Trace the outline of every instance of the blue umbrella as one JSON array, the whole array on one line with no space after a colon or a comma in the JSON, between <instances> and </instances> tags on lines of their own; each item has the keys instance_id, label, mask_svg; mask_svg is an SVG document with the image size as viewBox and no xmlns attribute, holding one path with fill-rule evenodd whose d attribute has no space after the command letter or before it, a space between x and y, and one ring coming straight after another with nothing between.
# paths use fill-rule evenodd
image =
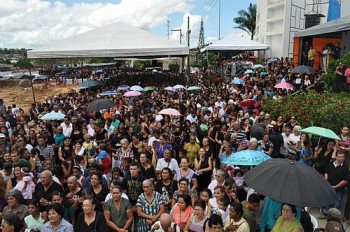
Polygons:
<instances>
[{"instance_id":1,"label":"blue umbrella","mask_svg":"<svg viewBox=\"0 0 350 232\"><path fill-rule=\"evenodd\" d=\"M279 59L275 58L272 58L268 60L267 63L271 63L277 61Z\"/></svg>"},{"instance_id":2,"label":"blue umbrella","mask_svg":"<svg viewBox=\"0 0 350 232\"><path fill-rule=\"evenodd\" d=\"M59 111L60 112L55 112L53 111L44 115L39 119L44 120L61 120L65 118L63 117L67 116Z\"/></svg>"},{"instance_id":3,"label":"blue umbrella","mask_svg":"<svg viewBox=\"0 0 350 232\"><path fill-rule=\"evenodd\" d=\"M92 87L99 86L103 84L103 82L99 81L90 80L83 82L81 85L81 87L89 88Z\"/></svg>"},{"instance_id":4,"label":"blue umbrella","mask_svg":"<svg viewBox=\"0 0 350 232\"><path fill-rule=\"evenodd\" d=\"M117 95L117 92L114 90L110 90L106 91L102 92L101 91L100 96L104 96Z\"/></svg>"},{"instance_id":5,"label":"blue umbrella","mask_svg":"<svg viewBox=\"0 0 350 232\"><path fill-rule=\"evenodd\" d=\"M236 79L235 77L235 79L231 81L231 83L236 84L242 84L240 85L244 84L244 81L240 79Z\"/></svg>"},{"instance_id":6,"label":"blue umbrella","mask_svg":"<svg viewBox=\"0 0 350 232\"><path fill-rule=\"evenodd\" d=\"M239 152L238 152L231 155L223 161L224 164L233 165L252 166L256 166L265 161L271 159L271 157L260 151L254 150L244 150Z\"/></svg>"},{"instance_id":7,"label":"blue umbrella","mask_svg":"<svg viewBox=\"0 0 350 232\"><path fill-rule=\"evenodd\" d=\"M118 87L117 90L122 91L128 91L130 88L130 86L126 85L122 85Z\"/></svg>"}]
</instances>

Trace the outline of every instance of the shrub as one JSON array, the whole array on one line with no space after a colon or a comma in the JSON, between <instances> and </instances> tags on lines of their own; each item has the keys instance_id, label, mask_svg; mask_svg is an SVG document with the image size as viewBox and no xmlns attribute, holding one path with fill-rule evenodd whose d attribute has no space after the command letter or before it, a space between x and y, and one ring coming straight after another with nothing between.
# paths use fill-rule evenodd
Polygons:
<instances>
[{"instance_id":1,"label":"shrub","mask_svg":"<svg viewBox=\"0 0 350 232\"><path fill-rule=\"evenodd\" d=\"M350 125L350 97L345 93L335 94L330 92L318 93L311 91L310 92L297 95L289 95L278 101L272 100L264 100L263 105L263 110L270 113L273 118L277 118L280 114L284 117L295 115L299 123L303 128L311 126L318 126L331 129L336 133L338 133L343 125Z\"/></svg>"},{"instance_id":2,"label":"shrub","mask_svg":"<svg viewBox=\"0 0 350 232\"><path fill-rule=\"evenodd\" d=\"M334 85L335 71L337 66L341 63L343 63L346 67L350 67L350 52L347 52L342 58L335 60L330 60L327 71L327 73L323 78L325 86L327 90L331 91L334 89Z\"/></svg>"}]
</instances>

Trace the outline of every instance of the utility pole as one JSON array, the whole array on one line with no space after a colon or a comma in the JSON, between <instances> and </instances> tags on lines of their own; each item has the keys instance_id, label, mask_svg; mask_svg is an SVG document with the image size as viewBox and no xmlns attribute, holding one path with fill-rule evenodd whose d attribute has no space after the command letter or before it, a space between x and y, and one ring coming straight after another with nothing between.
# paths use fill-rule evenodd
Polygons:
<instances>
[{"instance_id":1,"label":"utility pole","mask_svg":"<svg viewBox=\"0 0 350 232\"><path fill-rule=\"evenodd\" d=\"M169 41L170 38L170 21L168 17L167 22L167 35Z\"/></svg>"},{"instance_id":2,"label":"utility pole","mask_svg":"<svg viewBox=\"0 0 350 232\"><path fill-rule=\"evenodd\" d=\"M182 44L182 38L183 34L182 33L182 29L173 29L170 31L175 31L180 32L180 44Z\"/></svg>"},{"instance_id":3,"label":"utility pole","mask_svg":"<svg viewBox=\"0 0 350 232\"><path fill-rule=\"evenodd\" d=\"M218 27L219 33L218 38L220 41L221 37L221 0L219 0L219 18L218 23L219 23Z\"/></svg>"},{"instance_id":4,"label":"utility pole","mask_svg":"<svg viewBox=\"0 0 350 232\"><path fill-rule=\"evenodd\" d=\"M188 15L187 21L188 19L187 24L187 43L189 50L190 48L190 32L191 34L190 25L190 18ZM187 60L187 69L188 73L190 72L190 52Z\"/></svg>"}]
</instances>

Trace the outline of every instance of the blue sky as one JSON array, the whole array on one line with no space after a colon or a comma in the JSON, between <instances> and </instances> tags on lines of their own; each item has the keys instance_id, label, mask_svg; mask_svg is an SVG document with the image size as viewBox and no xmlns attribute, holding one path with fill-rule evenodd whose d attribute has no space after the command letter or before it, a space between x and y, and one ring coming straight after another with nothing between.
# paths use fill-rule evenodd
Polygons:
<instances>
[{"instance_id":1,"label":"blue sky","mask_svg":"<svg viewBox=\"0 0 350 232\"><path fill-rule=\"evenodd\" d=\"M167 37L167 19L170 19L170 29L176 29L181 28L184 32L187 27L187 15L190 15L191 27L191 46L196 45L198 41L200 18L205 16L205 32L206 42L212 42L218 39L218 34L219 2L221 2L221 38L227 35L233 31L234 24L232 20L240 9L247 9L250 3L256 3L256 0L108 0L38 0L34 1L30 0L0 0L0 43L0 47L26 47L35 48L41 45L48 43L108 24L114 21L122 20L127 22L134 26L139 27L165 38ZM179 40L179 32L172 32L170 38L174 40ZM245 33L236 29L237 33Z\"/></svg>"}]
</instances>

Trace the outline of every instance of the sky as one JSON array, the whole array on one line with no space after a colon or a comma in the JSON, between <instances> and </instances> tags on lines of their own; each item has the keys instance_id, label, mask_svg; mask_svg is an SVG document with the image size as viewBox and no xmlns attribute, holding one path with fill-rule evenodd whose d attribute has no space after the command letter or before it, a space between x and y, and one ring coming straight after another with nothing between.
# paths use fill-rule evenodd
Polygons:
<instances>
[{"instance_id":1,"label":"sky","mask_svg":"<svg viewBox=\"0 0 350 232\"><path fill-rule=\"evenodd\" d=\"M190 46L194 47L198 44L201 17L204 19L205 42L214 42L218 40L219 34L219 4L221 11L220 24L221 31L220 36L221 38L233 32L240 34L246 34L243 30L236 29L232 19L237 16L239 9L247 9L250 3L256 3L256 0L108 0L63 0L59 1L55 0L0 0L0 47L5 48L21 48L34 49L46 44L100 27L118 21L123 21L164 38L168 38L168 20L170 32L169 39L180 42L180 32L171 30L181 29L184 34L187 30L187 17L190 16L190 26L191 34ZM187 44L185 33L182 40L182 44Z\"/></svg>"}]
</instances>

